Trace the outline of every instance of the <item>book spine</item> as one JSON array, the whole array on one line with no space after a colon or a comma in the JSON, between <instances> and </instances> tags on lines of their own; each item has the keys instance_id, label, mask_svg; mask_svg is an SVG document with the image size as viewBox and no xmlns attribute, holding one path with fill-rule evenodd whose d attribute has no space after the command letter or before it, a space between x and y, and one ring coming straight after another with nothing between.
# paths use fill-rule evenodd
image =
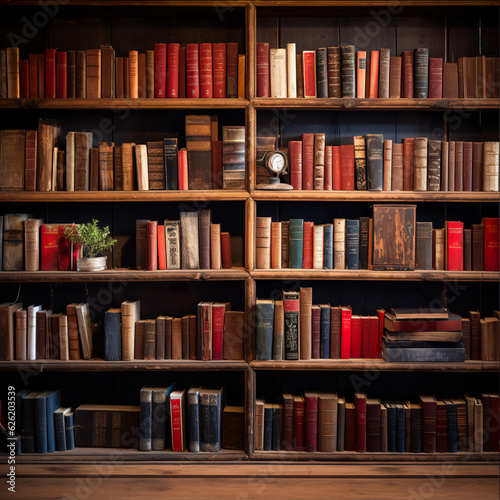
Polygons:
<instances>
[{"instance_id":1,"label":"book spine","mask_svg":"<svg viewBox=\"0 0 500 500\"><path fill-rule=\"evenodd\" d=\"M427 163L428 159L428 138L414 138L414 191L427 191L427 173L428 167Z\"/></svg>"},{"instance_id":2,"label":"book spine","mask_svg":"<svg viewBox=\"0 0 500 500\"><path fill-rule=\"evenodd\" d=\"M227 42L226 56L226 94L227 98L237 98L238 90L238 42Z\"/></svg>"},{"instance_id":3,"label":"book spine","mask_svg":"<svg viewBox=\"0 0 500 500\"><path fill-rule=\"evenodd\" d=\"M296 63L297 59L296 48L296 43L288 43L286 51L287 65L287 98L293 98L297 97L297 70Z\"/></svg>"},{"instance_id":4,"label":"book spine","mask_svg":"<svg viewBox=\"0 0 500 500\"><path fill-rule=\"evenodd\" d=\"M327 52L328 88L328 97L338 98L341 97L341 72L340 49L339 47L328 47Z\"/></svg>"},{"instance_id":5,"label":"book spine","mask_svg":"<svg viewBox=\"0 0 500 500\"><path fill-rule=\"evenodd\" d=\"M438 140L428 140L428 157L427 180L427 191L439 191L441 184L441 159L442 155L441 148L442 142Z\"/></svg>"},{"instance_id":6,"label":"book spine","mask_svg":"<svg viewBox=\"0 0 500 500\"><path fill-rule=\"evenodd\" d=\"M402 97L401 93L402 81L402 57L390 57L390 65L389 88L389 98L398 98Z\"/></svg>"},{"instance_id":7,"label":"book spine","mask_svg":"<svg viewBox=\"0 0 500 500\"><path fill-rule=\"evenodd\" d=\"M328 98L328 81L327 58L327 48L318 48L316 51L316 64L317 86L317 98Z\"/></svg>"},{"instance_id":8,"label":"book spine","mask_svg":"<svg viewBox=\"0 0 500 500\"><path fill-rule=\"evenodd\" d=\"M305 394L305 452L317 452L318 425L318 399L317 395L311 395Z\"/></svg>"},{"instance_id":9,"label":"book spine","mask_svg":"<svg viewBox=\"0 0 500 500\"><path fill-rule=\"evenodd\" d=\"M378 52L380 53L379 66L379 83L378 98L389 98L390 74L390 49L383 48Z\"/></svg>"},{"instance_id":10,"label":"book spine","mask_svg":"<svg viewBox=\"0 0 500 500\"><path fill-rule=\"evenodd\" d=\"M294 190L302 190L303 178L303 168L302 145L302 141L290 141L288 144L290 160L290 182Z\"/></svg>"},{"instance_id":11,"label":"book spine","mask_svg":"<svg viewBox=\"0 0 500 500\"><path fill-rule=\"evenodd\" d=\"M443 94L443 62L442 58L429 58L429 98L442 98Z\"/></svg>"},{"instance_id":12,"label":"book spine","mask_svg":"<svg viewBox=\"0 0 500 500\"><path fill-rule=\"evenodd\" d=\"M212 43L200 43L200 97L205 98L213 98L213 78L212 55ZM187 59L186 62L187 65Z\"/></svg>"},{"instance_id":13,"label":"book spine","mask_svg":"<svg viewBox=\"0 0 500 500\"><path fill-rule=\"evenodd\" d=\"M355 161L356 183L356 190L367 190L367 185L366 178L367 178L365 137L361 136L353 136L354 145Z\"/></svg>"},{"instance_id":14,"label":"book spine","mask_svg":"<svg viewBox=\"0 0 500 500\"><path fill-rule=\"evenodd\" d=\"M200 72L199 45L195 43L186 44L186 96L189 98L200 98Z\"/></svg>"},{"instance_id":15,"label":"book spine","mask_svg":"<svg viewBox=\"0 0 500 500\"><path fill-rule=\"evenodd\" d=\"M273 332L274 310L274 302L263 302L257 301L256 306L256 360L272 360L272 354Z\"/></svg>"},{"instance_id":16,"label":"book spine","mask_svg":"<svg viewBox=\"0 0 500 500\"><path fill-rule=\"evenodd\" d=\"M167 97L167 43L156 43L154 50L154 98L163 98Z\"/></svg>"},{"instance_id":17,"label":"book spine","mask_svg":"<svg viewBox=\"0 0 500 500\"><path fill-rule=\"evenodd\" d=\"M227 52L226 43L213 43L213 76L214 98L226 98L226 83L227 85L226 70Z\"/></svg>"},{"instance_id":18,"label":"book spine","mask_svg":"<svg viewBox=\"0 0 500 500\"><path fill-rule=\"evenodd\" d=\"M172 98L178 98L179 76L179 51L180 45L177 43L168 43L167 48L167 59L166 86L166 93L165 97Z\"/></svg>"},{"instance_id":19,"label":"book spine","mask_svg":"<svg viewBox=\"0 0 500 500\"><path fill-rule=\"evenodd\" d=\"M269 52L269 43L260 42L256 44L256 50L257 78L256 76L257 84L257 97L270 97L270 75Z\"/></svg>"},{"instance_id":20,"label":"book spine","mask_svg":"<svg viewBox=\"0 0 500 500\"><path fill-rule=\"evenodd\" d=\"M356 94L355 77L355 45L341 46L341 71L342 93L342 97L350 97L354 98Z\"/></svg>"},{"instance_id":21,"label":"book spine","mask_svg":"<svg viewBox=\"0 0 500 500\"><path fill-rule=\"evenodd\" d=\"M366 159L368 183L368 190L373 191L381 191L383 188L383 144L384 140L382 134L370 134L366 136Z\"/></svg>"},{"instance_id":22,"label":"book spine","mask_svg":"<svg viewBox=\"0 0 500 500\"><path fill-rule=\"evenodd\" d=\"M415 98L429 98L429 48L415 48L414 65L414 74L415 80L414 84Z\"/></svg>"},{"instance_id":23,"label":"book spine","mask_svg":"<svg viewBox=\"0 0 500 500\"><path fill-rule=\"evenodd\" d=\"M356 94L358 98L366 98L366 74L367 64L366 55L366 51L358 51L357 54L356 78L357 84L357 94Z\"/></svg>"},{"instance_id":24,"label":"book spine","mask_svg":"<svg viewBox=\"0 0 500 500\"><path fill-rule=\"evenodd\" d=\"M45 49L45 98L56 98L56 49Z\"/></svg>"},{"instance_id":25,"label":"book spine","mask_svg":"<svg viewBox=\"0 0 500 500\"><path fill-rule=\"evenodd\" d=\"M346 247L346 251L345 264L347 269L359 269L359 220L346 220L345 241Z\"/></svg>"}]
</instances>

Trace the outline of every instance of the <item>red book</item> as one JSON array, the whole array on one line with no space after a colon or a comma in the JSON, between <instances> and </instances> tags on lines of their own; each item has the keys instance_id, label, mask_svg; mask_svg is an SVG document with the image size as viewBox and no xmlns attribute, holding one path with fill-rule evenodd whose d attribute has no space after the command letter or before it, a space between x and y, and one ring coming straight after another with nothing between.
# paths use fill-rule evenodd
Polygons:
<instances>
[{"instance_id":1,"label":"red book","mask_svg":"<svg viewBox=\"0 0 500 500\"><path fill-rule=\"evenodd\" d=\"M378 98L378 91L379 69L379 50L375 50L371 51L370 66L370 79L369 77L370 84L369 89L369 93L368 98Z\"/></svg>"},{"instance_id":2,"label":"red book","mask_svg":"<svg viewBox=\"0 0 500 500\"><path fill-rule=\"evenodd\" d=\"M314 226L314 222L309 222L305 221L303 227L303 269L313 269L313 240Z\"/></svg>"},{"instance_id":3,"label":"red book","mask_svg":"<svg viewBox=\"0 0 500 500\"><path fill-rule=\"evenodd\" d=\"M164 226L162 223L157 226L157 231L158 253L158 268L161 270L166 270L166 246Z\"/></svg>"},{"instance_id":4,"label":"red book","mask_svg":"<svg viewBox=\"0 0 500 500\"><path fill-rule=\"evenodd\" d=\"M186 98L186 46L179 46L179 77L178 98Z\"/></svg>"},{"instance_id":5,"label":"red book","mask_svg":"<svg viewBox=\"0 0 500 500\"><path fill-rule=\"evenodd\" d=\"M62 271L66 271L71 270L71 256L72 258L71 249L71 244L70 240L64 237L64 225L58 225L58 269Z\"/></svg>"},{"instance_id":6,"label":"red book","mask_svg":"<svg viewBox=\"0 0 500 500\"><path fill-rule=\"evenodd\" d=\"M378 336L377 353L376 358L380 358L381 357L382 349L382 342L383 338L384 326L385 310L383 309L377 309L378 317L379 321L378 326Z\"/></svg>"},{"instance_id":7,"label":"red book","mask_svg":"<svg viewBox=\"0 0 500 500\"><path fill-rule=\"evenodd\" d=\"M29 96L30 85L29 74L29 63L28 59L24 59L19 61L20 83L20 98L28 98Z\"/></svg>"},{"instance_id":8,"label":"red book","mask_svg":"<svg viewBox=\"0 0 500 500\"><path fill-rule=\"evenodd\" d=\"M163 98L167 97L166 90L166 79L167 57L167 43L156 43L154 50L154 62L155 98Z\"/></svg>"},{"instance_id":9,"label":"red book","mask_svg":"<svg viewBox=\"0 0 500 500\"><path fill-rule=\"evenodd\" d=\"M170 396L171 420L172 450L175 452L180 452L184 451L184 397L185 391L173 391Z\"/></svg>"},{"instance_id":10,"label":"red book","mask_svg":"<svg viewBox=\"0 0 500 500\"><path fill-rule=\"evenodd\" d=\"M429 58L429 98L442 98L442 88L443 62L442 58Z\"/></svg>"},{"instance_id":11,"label":"red book","mask_svg":"<svg viewBox=\"0 0 500 500\"><path fill-rule=\"evenodd\" d=\"M359 393L355 393L355 403L356 435L356 452L366 452L366 395Z\"/></svg>"},{"instance_id":12,"label":"red book","mask_svg":"<svg viewBox=\"0 0 500 500\"><path fill-rule=\"evenodd\" d=\"M39 89L38 76L38 54L30 54L29 57L29 98L38 98Z\"/></svg>"},{"instance_id":13,"label":"red book","mask_svg":"<svg viewBox=\"0 0 500 500\"><path fill-rule=\"evenodd\" d=\"M230 232L221 232L221 240L222 262L222 268L227 269L232 267L232 258L231 251Z\"/></svg>"},{"instance_id":14,"label":"red book","mask_svg":"<svg viewBox=\"0 0 500 500\"><path fill-rule=\"evenodd\" d=\"M303 53L303 64L304 86L304 97L316 97L316 54L315 50L304 50Z\"/></svg>"},{"instance_id":15,"label":"red book","mask_svg":"<svg viewBox=\"0 0 500 500\"><path fill-rule=\"evenodd\" d=\"M312 305L312 344L311 359L320 359L321 355L321 339L320 341L321 333L321 308L317 305Z\"/></svg>"},{"instance_id":16,"label":"red book","mask_svg":"<svg viewBox=\"0 0 500 500\"><path fill-rule=\"evenodd\" d=\"M340 156L341 178L341 190L354 190L355 180L355 152L354 145L340 145Z\"/></svg>"},{"instance_id":17,"label":"red book","mask_svg":"<svg viewBox=\"0 0 500 500\"><path fill-rule=\"evenodd\" d=\"M484 228L484 258L483 265L484 271L499 271L499 218L483 218Z\"/></svg>"},{"instance_id":18,"label":"red book","mask_svg":"<svg viewBox=\"0 0 500 500\"><path fill-rule=\"evenodd\" d=\"M362 347L362 336L363 318L358 315L353 315L351 319L351 339L350 354L350 358L361 358L362 356L361 351Z\"/></svg>"},{"instance_id":19,"label":"red book","mask_svg":"<svg viewBox=\"0 0 500 500\"><path fill-rule=\"evenodd\" d=\"M364 358L370 358L370 320L368 316L361 316L361 351L359 357ZM351 333L351 353L352 351L352 335Z\"/></svg>"},{"instance_id":20,"label":"red book","mask_svg":"<svg viewBox=\"0 0 500 500\"><path fill-rule=\"evenodd\" d=\"M269 52L269 43L260 42L256 44L256 54L257 76L257 97L270 97L270 75Z\"/></svg>"},{"instance_id":21,"label":"red book","mask_svg":"<svg viewBox=\"0 0 500 500\"><path fill-rule=\"evenodd\" d=\"M237 98L238 94L237 82L238 78L238 42L227 42L226 73L226 93L228 98Z\"/></svg>"},{"instance_id":22,"label":"red book","mask_svg":"<svg viewBox=\"0 0 500 500\"><path fill-rule=\"evenodd\" d=\"M350 359L351 343L351 319L352 313L350 307L342 307L341 311L341 359Z\"/></svg>"},{"instance_id":23,"label":"red book","mask_svg":"<svg viewBox=\"0 0 500 500\"><path fill-rule=\"evenodd\" d=\"M368 357L374 359L378 358L379 354L379 325L380 321L378 316L369 316L370 324L370 352Z\"/></svg>"},{"instance_id":24,"label":"red book","mask_svg":"<svg viewBox=\"0 0 500 500\"><path fill-rule=\"evenodd\" d=\"M203 98L213 98L213 79L212 56L212 43L200 43L200 96Z\"/></svg>"},{"instance_id":25,"label":"red book","mask_svg":"<svg viewBox=\"0 0 500 500\"><path fill-rule=\"evenodd\" d=\"M67 98L67 52L57 52L56 57L56 67L57 79L56 92L57 98Z\"/></svg>"},{"instance_id":26,"label":"red book","mask_svg":"<svg viewBox=\"0 0 500 500\"><path fill-rule=\"evenodd\" d=\"M180 46L179 43L168 43L167 50L167 65L166 88L166 97L171 98L178 98L179 73L179 50Z\"/></svg>"},{"instance_id":27,"label":"red book","mask_svg":"<svg viewBox=\"0 0 500 500\"><path fill-rule=\"evenodd\" d=\"M213 43L213 94L214 98L226 98L226 43Z\"/></svg>"},{"instance_id":28,"label":"red book","mask_svg":"<svg viewBox=\"0 0 500 500\"><path fill-rule=\"evenodd\" d=\"M45 93L45 59L44 54L38 54L38 86L39 84L38 91L38 98L44 98L46 94Z\"/></svg>"},{"instance_id":29,"label":"red book","mask_svg":"<svg viewBox=\"0 0 500 500\"><path fill-rule=\"evenodd\" d=\"M341 160L341 146L332 146L332 190L342 190Z\"/></svg>"},{"instance_id":30,"label":"red book","mask_svg":"<svg viewBox=\"0 0 500 500\"><path fill-rule=\"evenodd\" d=\"M148 221L147 224L147 270L157 270L157 258L158 244L157 240L158 230L158 221Z\"/></svg>"},{"instance_id":31,"label":"red book","mask_svg":"<svg viewBox=\"0 0 500 500\"><path fill-rule=\"evenodd\" d=\"M59 232L59 224L43 224L41 227L41 264L40 269L43 271L58 271Z\"/></svg>"},{"instance_id":32,"label":"red book","mask_svg":"<svg viewBox=\"0 0 500 500\"><path fill-rule=\"evenodd\" d=\"M333 190L333 183L332 179L333 173L333 165L332 146L325 146L325 154L324 177L324 190Z\"/></svg>"},{"instance_id":33,"label":"red book","mask_svg":"<svg viewBox=\"0 0 500 500\"><path fill-rule=\"evenodd\" d=\"M413 51L404 51L403 54L403 61L402 59L403 69L402 78L403 98L413 98L413 71L414 73L413 64L414 55Z\"/></svg>"},{"instance_id":34,"label":"red book","mask_svg":"<svg viewBox=\"0 0 500 500\"><path fill-rule=\"evenodd\" d=\"M495 394L490 394L491 418L491 451L499 453L499 440L500 418L500 414L499 416L500 408L500 400L499 395Z\"/></svg>"},{"instance_id":35,"label":"red book","mask_svg":"<svg viewBox=\"0 0 500 500\"><path fill-rule=\"evenodd\" d=\"M199 62L199 44L191 43L186 45L186 96L189 98L200 98L200 85Z\"/></svg>"},{"instance_id":36,"label":"red book","mask_svg":"<svg viewBox=\"0 0 500 500\"><path fill-rule=\"evenodd\" d=\"M314 133L304 133L302 136L302 188L305 190L313 190L314 182Z\"/></svg>"},{"instance_id":37,"label":"red book","mask_svg":"<svg viewBox=\"0 0 500 500\"><path fill-rule=\"evenodd\" d=\"M188 190L188 171L187 152L188 151L184 148L178 150L178 190Z\"/></svg>"},{"instance_id":38,"label":"red book","mask_svg":"<svg viewBox=\"0 0 500 500\"><path fill-rule=\"evenodd\" d=\"M450 271L463 271L463 228L464 226L463 222L453 221L446 221L446 269Z\"/></svg>"},{"instance_id":39,"label":"red book","mask_svg":"<svg viewBox=\"0 0 500 500\"><path fill-rule=\"evenodd\" d=\"M50 98L56 98L56 49L45 49L45 97Z\"/></svg>"},{"instance_id":40,"label":"red book","mask_svg":"<svg viewBox=\"0 0 500 500\"><path fill-rule=\"evenodd\" d=\"M213 181L213 189L222 189L223 183L223 140L218 140L216 141L212 141L212 159Z\"/></svg>"},{"instance_id":41,"label":"red book","mask_svg":"<svg viewBox=\"0 0 500 500\"><path fill-rule=\"evenodd\" d=\"M303 174L303 166L302 145L302 141L289 141L288 146L289 150L290 162L290 183L294 190L302 190Z\"/></svg>"},{"instance_id":42,"label":"red book","mask_svg":"<svg viewBox=\"0 0 500 500\"><path fill-rule=\"evenodd\" d=\"M214 303L212 306L212 360L222 360L223 339L224 327L224 320L225 316L226 304L220 303Z\"/></svg>"},{"instance_id":43,"label":"red book","mask_svg":"<svg viewBox=\"0 0 500 500\"><path fill-rule=\"evenodd\" d=\"M304 451L304 430L305 408L305 399L301 396L294 396L294 405L293 412L294 410L293 427L293 451Z\"/></svg>"},{"instance_id":44,"label":"red book","mask_svg":"<svg viewBox=\"0 0 500 500\"><path fill-rule=\"evenodd\" d=\"M317 452L318 423L318 394L314 393L304 392L305 406L305 452Z\"/></svg>"}]
</instances>

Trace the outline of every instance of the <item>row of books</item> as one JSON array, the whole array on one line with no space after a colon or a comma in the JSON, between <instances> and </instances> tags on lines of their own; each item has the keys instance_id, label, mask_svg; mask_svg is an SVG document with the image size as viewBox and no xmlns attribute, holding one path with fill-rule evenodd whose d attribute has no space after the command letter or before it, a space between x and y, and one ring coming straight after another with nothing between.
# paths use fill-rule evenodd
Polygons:
<instances>
[{"instance_id":1,"label":"row of books","mask_svg":"<svg viewBox=\"0 0 500 500\"><path fill-rule=\"evenodd\" d=\"M339 146L325 146L325 133L303 133L301 141L289 141L288 147L290 183L295 190L358 190L389 191L481 191L490 192L499 190L499 142L474 142L430 140L424 137L406 138L400 143L384 138L383 134L368 134L364 136L353 136L353 143Z\"/></svg>"},{"instance_id":2,"label":"row of books","mask_svg":"<svg viewBox=\"0 0 500 500\"><path fill-rule=\"evenodd\" d=\"M413 51L403 51L401 56L391 56L391 50L387 48L371 51L359 50L353 45L337 47L324 47L313 50L305 50L297 55L295 43L288 43L286 48L269 48L268 42L259 42L256 47L257 69L257 97L288 98L304 97L309 98L491 98L499 97L499 58L482 56L458 58L458 62L443 62L443 58L429 58L429 48L417 48Z\"/></svg>"},{"instance_id":3,"label":"row of books","mask_svg":"<svg viewBox=\"0 0 500 500\"><path fill-rule=\"evenodd\" d=\"M66 306L64 313L56 313L39 305L33 305L23 308L23 302L0 304L0 318L5 326L0 332L0 360L46 360L55 359L65 361L83 359L91 359L94 355L93 335L104 337L104 355L106 361L130 361L135 359L166 360L197 360L242 360L245 325L244 312L232 311L230 302L201 301L198 305L196 314L191 314L176 318L162 314L155 319L140 319L140 300L123 302L119 308L112 308L104 313L104 325L91 325L89 303L71 303Z\"/></svg>"},{"instance_id":4,"label":"row of books","mask_svg":"<svg viewBox=\"0 0 500 500\"><path fill-rule=\"evenodd\" d=\"M432 222L416 222L412 219L400 219L392 225L388 225L387 218L377 216L378 206L374 205L374 218L345 219L335 218L332 224L318 224L300 219L278 222L273 222L271 217L256 217L256 269L362 269L385 270L391 269L390 263L395 264L395 249L390 246L394 244L396 236L391 232L402 233L405 226L411 236L403 241L407 264L401 270L499 271L499 218L483 218L480 224L472 224L470 229L465 229L462 221L446 221L445 228L433 228Z\"/></svg>"},{"instance_id":5,"label":"row of books","mask_svg":"<svg viewBox=\"0 0 500 500\"><path fill-rule=\"evenodd\" d=\"M44 54L29 54L27 59L21 59L18 46L0 50L1 77L0 86L0 98L171 98L245 98L245 54L238 54L238 42L207 43L192 43L182 46L178 43L156 43L153 50L147 50L144 54L132 49L126 57L116 57L112 45L103 45L98 49L60 51L54 48L45 49Z\"/></svg>"},{"instance_id":6,"label":"row of books","mask_svg":"<svg viewBox=\"0 0 500 500\"><path fill-rule=\"evenodd\" d=\"M232 267L230 232L221 232L221 223L212 223L211 209L204 209L196 211L188 212L180 211L180 220L165 220L163 224L154 221L142 219L136 221L136 268L149 270L180 269L226 269Z\"/></svg>"},{"instance_id":7,"label":"row of books","mask_svg":"<svg viewBox=\"0 0 500 500\"><path fill-rule=\"evenodd\" d=\"M16 440L20 437L20 446L17 446L17 454L24 453L46 453L71 450L75 447L75 436L74 413L70 408L61 406L61 390L30 391L24 388L15 395L16 407L15 418Z\"/></svg>"},{"instance_id":8,"label":"row of books","mask_svg":"<svg viewBox=\"0 0 500 500\"><path fill-rule=\"evenodd\" d=\"M93 148L93 132L69 132L66 136L64 151L60 143L61 129L58 121L39 119L39 130L0 130L0 191L101 191L223 189L245 189L245 126L222 126L222 141L218 137L218 121L216 116L200 115L187 115L185 119L186 147L180 149L177 138L168 138L158 141L149 141L145 144L102 142Z\"/></svg>"},{"instance_id":9,"label":"row of books","mask_svg":"<svg viewBox=\"0 0 500 500\"><path fill-rule=\"evenodd\" d=\"M352 402L334 392L320 392L308 391L301 394L281 393L281 403L267 403L262 399L257 399L255 407L255 449L267 451L344 452L365 452L414 453L499 452L499 394L481 393L479 397L468 396L438 399L431 395L420 395L416 402L406 401L384 402L377 397L368 397L363 393L356 392Z\"/></svg>"}]
</instances>

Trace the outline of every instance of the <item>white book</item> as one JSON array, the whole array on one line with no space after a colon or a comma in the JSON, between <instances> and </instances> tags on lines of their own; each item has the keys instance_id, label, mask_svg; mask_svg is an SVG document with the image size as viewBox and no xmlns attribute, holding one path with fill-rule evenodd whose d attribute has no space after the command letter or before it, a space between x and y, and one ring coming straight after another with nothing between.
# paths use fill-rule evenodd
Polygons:
<instances>
[{"instance_id":1,"label":"white book","mask_svg":"<svg viewBox=\"0 0 500 500\"><path fill-rule=\"evenodd\" d=\"M296 43L288 43L287 46L287 92L288 98L297 98L296 73Z\"/></svg>"},{"instance_id":2,"label":"white book","mask_svg":"<svg viewBox=\"0 0 500 500\"><path fill-rule=\"evenodd\" d=\"M139 191L149 190L148 166L147 147L148 146L139 144L140 145L135 145L135 151L137 171L137 187Z\"/></svg>"},{"instance_id":3,"label":"white book","mask_svg":"<svg viewBox=\"0 0 500 500\"><path fill-rule=\"evenodd\" d=\"M75 132L69 132L66 136L66 191L74 191L75 162Z\"/></svg>"},{"instance_id":4,"label":"white book","mask_svg":"<svg viewBox=\"0 0 500 500\"><path fill-rule=\"evenodd\" d=\"M271 97L276 98L287 98L287 85L286 62L286 49L270 49L270 77Z\"/></svg>"},{"instance_id":5,"label":"white book","mask_svg":"<svg viewBox=\"0 0 500 500\"><path fill-rule=\"evenodd\" d=\"M36 312L43 310L41 305L36 306L32 305L27 308L27 335L28 339L27 348L27 360L36 360Z\"/></svg>"}]
</instances>

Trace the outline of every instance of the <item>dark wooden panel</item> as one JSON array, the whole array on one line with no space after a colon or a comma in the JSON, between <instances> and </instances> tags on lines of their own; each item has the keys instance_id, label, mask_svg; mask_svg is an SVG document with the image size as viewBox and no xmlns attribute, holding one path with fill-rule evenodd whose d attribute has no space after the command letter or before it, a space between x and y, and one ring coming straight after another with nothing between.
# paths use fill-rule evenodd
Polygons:
<instances>
[{"instance_id":1,"label":"dark wooden panel","mask_svg":"<svg viewBox=\"0 0 500 500\"><path fill-rule=\"evenodd\" d=\"M400 142L406 137L426 137L430 139L441 140L445 139L445 128L443 122L443 114L439 113L425 113L413 112L399 112L397 115L397 126L396 141Z\"/></svg>"},{"instance_id":2,"label":"dark wooden panel","mask_svg":"<svg viewBox=\"0 0 500 500\"><path fill-rule=\"evenodd\" d=\"M498 141L499 133L498 113L492 112L477 112L465 110L458 110L455 112L449 112L445 113L448 124L448 130L449 140L474 141Z\"/></svg>"},{"instance_id":3,"label":"dark wooden panel","mask_svg":"<svg viewBox=\"0 0 500 500\"><path fill-rule=\"evenodd\" d=\"M368 59L370 56L368 51L375 50L382 48L389 48L391 51L391 56L395 56L397 48L396 39L396 19L386 11L388 17L378 17L372 16L368 17L344 17L340 18L340 41L341 45L355 44L356 50L366 50Z\"/></svg>"},{"instance_id":4,"label":"dark wooden panel","mask_svg":"<svg viewBox=\"0 0 500 500\"><path fill-rule=\"evenodd\" d=\"M338 26L339 20L335 17L284 17L280 19L280 47L286 48L286 43L296 43L296 53L298 54L305 50L312 50L323 47L334 46L339 46L339 30Z\"/></svg>"},{"instance_id":5,"label":"dark wooden panel","mask_svg":"<svg viewBox=\"0 0 500 500\"><path fill-rule=\"evenodd\" d=\"M54 47L61 51L74 50L83 50L91 48L98 48L104 44L112 44L111 20L108 18L73 17L75 18L55 17L51 26L47 42L49 47Z\"/></svg>"},{"instance_id":6,"label":"dark wooden panel","mask_svg":"<svg viewBox=\"0 0 500 500\"><path fill-rule=\"evenodd\" d=\"M385 139L395 140L397 117L397 113L393 112L381 113L372 113L364 112L351 113L347 112L339 114L339 126L340 144L353 144L353 136L371 134L383 134Z\"/></svg>"},{"instance_id":7,"label":"dark wooden panel","mask_svg":"<svg viewBox=\"0 0 500 500\"><path fill-rule=\"evenodd\" d=\"M279 48L279 34L278 30L279 22L279 18L275 17L257 17L257 31L256 42L265 42L269 43L270 48Z\"/></svg>"},{"instance_id":8,"label":"dark wooden panel","mask_svg":"<svg viewBox=\"0 0 500 500\"><path fill-rule=\"evenodd\" d=\"M445 18L440 16L432 17L398 17L397 22L397 55L404 51L412 51L416 48L429 48L429 57L445 57Z\"/></svg>"},{"instance_id":9,"label":"dark wooden panel","mask_svg":"<svg viewBox=\"0 0 500 500\"><path fill-rule=\"evenodd\" d=\"M448 18L448 41L447 62L457 62L459 57L472 57L479 54L479 16L469 16L467 17L452 17Z\"/></svg>"},{"instance_id":10,"label":"dark wooden panel","mask_svg":"<svg viewBox=\"0 0 500 500\"><path fill-rule=\"evenodd\" d=\"M499 17L497 11L496 15L492 15L488 16L484 15L481 18L481 54L488 56L499 56Z\"/></svg>"}]
</instances>

